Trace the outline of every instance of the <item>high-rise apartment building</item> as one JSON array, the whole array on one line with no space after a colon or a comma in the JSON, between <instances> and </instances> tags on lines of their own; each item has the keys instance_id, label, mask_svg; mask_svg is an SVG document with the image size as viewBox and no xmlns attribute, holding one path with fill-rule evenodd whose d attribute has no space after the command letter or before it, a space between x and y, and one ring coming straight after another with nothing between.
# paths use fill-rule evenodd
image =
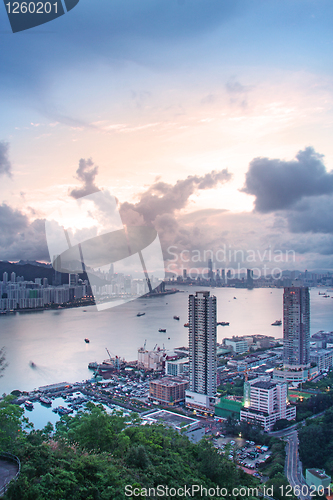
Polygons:
<instances>
[{"instance_id":1,"label":"high-rise apartment building","mask_svg":"<svg viewBox=\"0 0 333 500\"><path fill-rule=\"evenodd\" d=\"M296 369L303 368L308 368L310 363L310 299L308 287L300 286L292 286L284 288L283 301L283 361L286 368Z\"/></svg>"},{"instance_id":2,"label":"high-rise apartment building","mask_svg":"<svg viewBox=\"0 0 333 500\"><path fill-rule=\"evenodd\" d=\"M215 399L216 391L216 297L205 291L206 292L198 292L194 295L189 295L189 379L190 377L189 389L186 393L186 405L196 407L210 408Z\"/></svg>"}]
</instances>

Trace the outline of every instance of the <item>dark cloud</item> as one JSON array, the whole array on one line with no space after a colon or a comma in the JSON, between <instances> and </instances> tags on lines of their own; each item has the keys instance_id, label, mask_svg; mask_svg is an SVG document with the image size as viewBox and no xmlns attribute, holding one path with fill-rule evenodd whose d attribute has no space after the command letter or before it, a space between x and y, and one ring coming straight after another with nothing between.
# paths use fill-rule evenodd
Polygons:
<instances>
[{"instance_id":1,"label":"dark cloud","mask_svg":"<svg viewBox=\"0 0 333 500\"><path fill-rule=\"evenodd\" d=\"M41 219L36 219L31 222L25 214L18 210L11 207L4 203L0 207L0 251L1 259L14 260L49 260L49 255L46 242L45 233L45 221Z\"/></svg>"},{"instance_id":2,"label":"dark cloud","mask_svg":"<svg viewBox=\"0 0 333 500\"><path fill-rule=\"evenodd\" d=\"M191 195L200 190L210 189L215 187L220 183L228 182L231 178L231 174L225 169L218 172L213 171L203 176L189 176L183 180L178 180L174 186L161 181L156 182L142 194L139 202L135 204L123 203L120 208L120 212L123 220L126 224L129 224L129 219L133 220L136 213L136 219L145 221L147 223L151 223L159 216L167 214L173 214L178 210L183 209L187 204Z\"/></svg>"},{"instance_id":3,"label":"dark cloud","mask_svg":"<svg viewBox=\"0 0 333 500\"><path fill-rule=\"evenodd\" d=\"M333 196L323 195L325 196L315 197L311 199L306 198L300 201L294 208L295 209L286 213L290 231L296 233L305 233L309 232L316 233L333 234L333 219L332 215L333 211Z\"/></svg>"},{"instance_id":4,"label":"dark cloud","mask_svg":"<svg viewBox=\"0 0 333 500\"><path fill-rule=\"evenodd\" d=\"M1 141L0 142L0 175L3 174L8 176L11 177L11 164L8 157L9 144L5 142Z\"/></svg>"},{"instance_id":5,"label":"dark cloud","mask_svg":"<svg viewBox=\"0 0 333 500\"><path fill-rule=\"evenodd\" d=\"M93 162L90 157L88 160L80 159L78 168L76 171L76 178L83 182L83 187L75 188L69 192L70 196L77 199L82 197L93 193L99 191L99 188L95 184L95 179L97 175L98 171L98 166L94 166Z\"/></svg>"},{"instance_id":6,"label":"dark cloud","mask_svg":"<svg viewBox=\"0 0 333 500\"><path fill-rule=\"evenodd\" d=\"M276 159L262 158L256 158L251 161L249 167L246 177L245 185L241 191L256 197L255 202L255 210L264 213L291 208L298 202L305 197L316 196L333 193L333 172L327 172L323 160L323 155L319 154L311 147L307 147L304 151L299 151L294 160L288 161Z\"/></svg>"}]
</instances>

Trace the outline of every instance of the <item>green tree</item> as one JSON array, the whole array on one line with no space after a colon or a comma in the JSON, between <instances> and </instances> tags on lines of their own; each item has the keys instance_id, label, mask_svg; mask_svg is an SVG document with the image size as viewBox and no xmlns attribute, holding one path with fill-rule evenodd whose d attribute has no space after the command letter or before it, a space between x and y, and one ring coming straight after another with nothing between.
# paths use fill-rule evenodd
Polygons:
<instances>
[{"instance_id":1,"label":"green tree","mask_svg":"<svg viewBox=\"0 0 333 500\"><path fill-rule=\"evenodd\" d=\"M17 441L23 433L23 424L27 423L27 419L24 419L24 410L17 405L11 404L13 397L11 396L6 396L0 403L0 449L3 451L13 451L15 447Z\"/></svg>"}]
</instances>

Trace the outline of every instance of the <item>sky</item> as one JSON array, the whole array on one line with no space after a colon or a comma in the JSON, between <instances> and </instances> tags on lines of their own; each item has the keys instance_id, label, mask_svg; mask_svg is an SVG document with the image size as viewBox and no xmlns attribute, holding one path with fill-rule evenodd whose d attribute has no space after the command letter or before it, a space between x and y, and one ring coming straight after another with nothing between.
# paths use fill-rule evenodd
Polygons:
<instances>
[{"instance_id":1,"label":"sky","mask_svg":"<svg viewBox=\"0 0 333 500\"><path fill-rule=\"evenodd\" d=\"M0 11L0 260L50 260L45 234L45 221L58 207L99 190L116 198L123 223L129 225L152 225L159 234L166 266L173 262L175 267L204 265L210 252L217 268L243 264L247 267L266 265L284 269L333 270L333 157L332 66L333 34L331 25L333 4L328 0L81 0L74 9L48 24L12 34L4 6Z\"/></svg>"}]
</instances>

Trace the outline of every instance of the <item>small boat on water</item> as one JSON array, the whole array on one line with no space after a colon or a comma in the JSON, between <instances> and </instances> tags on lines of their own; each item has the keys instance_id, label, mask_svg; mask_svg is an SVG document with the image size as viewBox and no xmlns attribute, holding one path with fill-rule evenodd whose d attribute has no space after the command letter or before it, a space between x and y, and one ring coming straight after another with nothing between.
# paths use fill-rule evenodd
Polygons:
<instances>
[{"instance_id":1,"label":"small boat on water","mask_svg":"<svg viewBox=\"0 0 333 500\"><path fill-rule=\"evenodd\" d=\"M184 326L185 327L189 327L189 323L185 323Z\"/></svg>"},{"instance_id":2,"label":"small boat on water","mask_svg":"<svg viewBox=\"0 0 333 500\"><path fill-rule=\"evenodd\" d=\"M281 320L277 320L270 325L272 326L278 326L282 325L282 321Z\"/></svg>"},{"instance_id":3,"label":"small boat on water","mask_svg":"<svg viewBox=\"0 0 333 500\"><path fill-rule=\"evenodd\" d=\"M90 340L87 338L84 339L85 343L90 343Z\"/></svg>"},{"instance_id":4,"label":"small boat on water","mask_svg":"<svg viewBox=\"0 0 333 500\"><path fill-rule=\"evenodd\" d=\"M31 360L29 364L31 368L36 368L36 364L33 362Z\"/></svg>"},{"instance_id":5,"label":"small boat on water","mask_svg":"<svg viewBox=\"0 0 333 500\"><path fill-rule=\"evenodd\" d=\"M137 314L137 318L138 317L145 315L145 312L138 312Z\"/></svg>"},{"instance_id":6,"label":"small boat on water","mask_svg":"<svg viewBox=\"0 0 333 500\"><path fill-rule=\"evenodd\" d=\"M174 317L173 315L173 319L178 320L180 320L180 317L175 315Z\"/></svg>"},{"instance_id":7,"label":"small boat on water","mask_svg":"<svg viewBox=\"0 0 333 500\"><path fill-rule=\"evenodd\" d=\"M98 364L95 360L95 362L90 362L88 365L88 369L96 370L98 368Z\"/></svg>"},{"instance_id":8,"label":"small boat on water","mask_svg":"<svg viewBox=\"0 0 333 500\"><path fill-rule=\"evenodd\" d=\"M165 333L166 331L166 329L163 329L161 328L157 331Z\"/></svg>"},{"instance_id":9,"label":"small boat on water","mask_svg":"<svg viewBox=\"0 0 333 500\"><path fill-rule=\"evenodd\" d=\"M34 406L32 402L27 400L24 404L26 409L31 410L33 410Z\"/></svg>"},{"instance_id":10,"label":"small boat on water","mask_svg":"<svg viewBox=\"0 0 333 500\"><path fill-rule=\"evenodd\" d=\"M231 323L227 322L221 321L223 322L217 322L217 326L220 326L218 325L223 326L229 326L229 324Z\"/></svg>"},{"instance_id":11,"label":"small boat on water","mask_svg":"<svg viewBox=\"0 0 333 500\"><path fill-rule=\"evenodd\" d=\"M41 396L40 399L40 403L45 404L43 405L48 405L48 406L52 405L52 400L44 396Z\"/></svg>"}]
</instances>

